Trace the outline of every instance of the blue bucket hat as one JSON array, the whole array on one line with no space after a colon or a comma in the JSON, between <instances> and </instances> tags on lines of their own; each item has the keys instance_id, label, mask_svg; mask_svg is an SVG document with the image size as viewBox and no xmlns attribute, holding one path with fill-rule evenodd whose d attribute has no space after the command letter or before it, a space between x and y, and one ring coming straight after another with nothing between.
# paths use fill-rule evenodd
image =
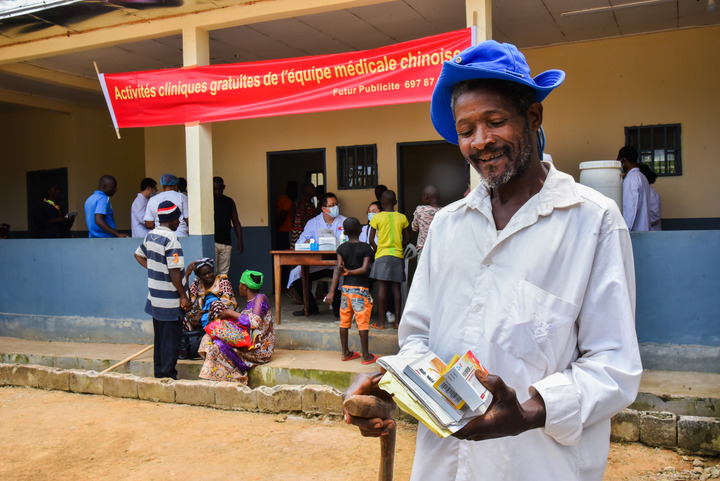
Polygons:
<instances>
[{"instance_id":1,"label":"blue bucket hat","mask_svg":"<svg viewBox=\"0 0 720 481\"><path fill-rule=\"evenodd\" d=\"M549 93L565 80L565 71L554 69L544 72L533 78L524 55L514 45L491 40L487 40L465 50L452 59L443 63L442 70L433 92L431 104L431 117L433 124L440 135L449 142L457 145L458 139L454 116L451 107L451 99L454 86L460 82L473 79L495 79L511 81L531 87L536 93L535 99L540 102L546 98Z\"/></svg>"},{"instance_id":2,"label":"blue bucket hat","mask_svg":"<svg viewBox=\"0 0 720 481\"><path fill-rule=\"evenodd\" d=\"M179 181L178 177L174 175L169 173L166 173L161 176L161 185L164 186L173 186L178 185Z\"/></svg>"}]
</instances>

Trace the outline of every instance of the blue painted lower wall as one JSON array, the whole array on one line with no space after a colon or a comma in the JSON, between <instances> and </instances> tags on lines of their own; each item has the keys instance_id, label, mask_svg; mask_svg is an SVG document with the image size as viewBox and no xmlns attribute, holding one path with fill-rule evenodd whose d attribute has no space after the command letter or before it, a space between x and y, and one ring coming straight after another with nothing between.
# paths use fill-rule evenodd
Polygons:
<instances>
[{"instance_id":1,"label":"blue painted lower wall","mask_svg":"<svg viewBox=\"0 0 720 481\"><path fill-rule=\"evenodd\" d=\"M720 347L720 231L663 231L655 232L631 233L635 260L637 292L636 325L639 339L645 343L702 345Z\"/></svg>"},{"instance_id":2,"label":"blue painted lower wall","mask_svg":"<svg viewBox=\"0 0 720 481\"><path fill-rule=\"evenodd\" d=\"M141 240L137 238L85 239L0 239L0 335L32 339L140 343L152 341L152 324L144 309L147 296L147 272L138 264L133 255ZM272 291L272 260L265 246L270 244L269 234L265 228L243 228L245 251L240 255L234 249L231 263L230 278L236 287L243 269L251 268L267 275L263 291ZM201 257L214 257L214 235L181 237L186 265Z\"/></svg>"},{"instance_id":3,"label":"blue painted lower wall","mask_svg":"<svg viewBox=\"0 0 720 481\"><path fill-rule=\"evenodd\" d=\"M33 339L108 342L146 343L152 339L152 328L144 309L147 294L146 273L132 257L140 239L0 239L0 335ZM646 367L657 369L720 371L720 232L703 230L632 233L636 269L637 295L637 330ZM234 250L229 278L236 287L243 269L248 268L266 273L264 292L272 292L272 259L268 252L271 243L270 230L264 227L244 227L243 231L245 250L241 255ZM192 236L181 239L187 262L214 254L213 236Z\"/></svg>"}]
</instances>

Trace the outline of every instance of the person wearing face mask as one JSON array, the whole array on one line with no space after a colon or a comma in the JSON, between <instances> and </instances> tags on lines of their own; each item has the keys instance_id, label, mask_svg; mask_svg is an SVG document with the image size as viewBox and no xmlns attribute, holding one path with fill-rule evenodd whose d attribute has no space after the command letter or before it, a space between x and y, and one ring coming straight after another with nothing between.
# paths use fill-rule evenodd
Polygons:
<instances>
[{"instance_id":1,"label":"person wearing face mask","mask_svg":"<svg viewBox=\"0 0 720 481\"><path fill-rule=\"evenodd\" d=\"M149 199L157 193L157 182L151 178L145 178L141 180L140 190L132 204L131 209L131 227L132 237L145 237L150 230L147 227L144 221L147 206Z\"/></svg>"},{"instance_id":2,"label":"person wearing face mask","mask_svg":"<svg viewBox=\"0 0 720 481\"><path fill-rule=\"evenodd\" d=\"M335 193L328 192L320 199L321 213L307 222L304 229L297 242L302 243L318 242L321 230L331 230L336 238L341 238L343 233L343 223L346 217L339 214L339 204ZM302 300L303 296L301 273L301 267L297 266L291 271L287 287L296 291ZM319 266L311 267L309 277L310 281L333 276L333 270ZM314 296L310 295L308 305L310 315L316 315L320 313ZM333 305L334 316L339 317L339 308L340 296L336 296ZM294 316L305 316L304 309L293 312Z\"/></svg>"},{"instance_id":3,"label":"person wearing face mask","mask_svg":"<svg viewBox=\"0 0 720 481\"><path fill-rule=\"evenodd\" d=\"M367 215L368 223L363 225L359 239L362 243L363 242L370 244L369 236L370 228L370 222L374 216L378 213L382 211L381 203L378 201L376 201L371 203L368 207L367 211ZM377 245L377 233L374 240Z\"/></svg>"}]
</instances>

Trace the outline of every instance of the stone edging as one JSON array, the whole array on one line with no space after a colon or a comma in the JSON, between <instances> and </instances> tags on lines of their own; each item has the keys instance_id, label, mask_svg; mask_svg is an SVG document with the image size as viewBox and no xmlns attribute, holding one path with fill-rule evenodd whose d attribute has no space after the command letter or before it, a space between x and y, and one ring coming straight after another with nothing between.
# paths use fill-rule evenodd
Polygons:
<instances>
[{"instance_id":1,"label":"stone edging","mask_svg":"<svg viewBox=\"0 0 720 481\"><path fill-rule=\"evenodd\" d=\"M178 380L141 377L130 374L112 372L105 374L77 369L68 370L39 365L0 364L0 386L19 386L151 401L211 407L221 409L268 413L299 412L309 415L340 415L342 410L341 392L335 388L319 385L280 385L272 387L264 386L253 389L238 383L197 380Z\"/></svg>"},{"instance_id":2,"label":"stone edging","mask_svg":"<svg viewBox=\"0 0 720 481\"><path fill-rule=\"evenodd\" d=\"M318 416L327 415L340 416L342 409L342 393L335 388L321 385L280 385L272 387L264 386L253 389L238 383L197 380L176 380L139 377L132 374L116 373L100 374L94 371L75 369L68 370L39 365L11 364L0 363L0 386L20 386L161 402L194 405L223 409L267 413L300 412L306 415ZM673 448L683 453L705 455L720 455L720 418L676 415L664 412L636 411L627 409L614 416L611 425L611 437L612 441L639 442L649 446ZM411 417L402 413L397 413L400 420L413 421Z\"/></svg>"},{"instance_id":3,"label":"stone edging","mask_svg":"<svg viewBox=\"0 0 720 481\"><path fill-rule=\"evenodd\" d=\"M678 415L666 412L638 411L626 409L612 417L611 430L611 441L640 442L651 447L663 447L675 449L683 453L703 455L720 455L720 418Z\"/></svg>"}]
</instances>

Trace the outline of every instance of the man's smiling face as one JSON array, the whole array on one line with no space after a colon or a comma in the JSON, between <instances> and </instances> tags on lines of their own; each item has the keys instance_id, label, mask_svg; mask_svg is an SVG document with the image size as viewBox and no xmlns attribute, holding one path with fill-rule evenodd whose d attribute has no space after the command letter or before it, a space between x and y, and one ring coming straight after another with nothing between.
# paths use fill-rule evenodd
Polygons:
<instances>
[{"instance_id":1,"label":"man's smiling face","mask_svg":"<svg viewBox=\"0 0 720 481\"><path fill-rule=\"evenodd\" d=\"M532 158L534 137L531 127L531 119L537 104L531 105L527 114L520 114L511 101L493 88L479 88L460 94L455 102L454 111L458 136L458 144L463 155L481 176L483 180L490 188L497 189L523 175L528 169Z\"/></svg>"}]
</instances>

